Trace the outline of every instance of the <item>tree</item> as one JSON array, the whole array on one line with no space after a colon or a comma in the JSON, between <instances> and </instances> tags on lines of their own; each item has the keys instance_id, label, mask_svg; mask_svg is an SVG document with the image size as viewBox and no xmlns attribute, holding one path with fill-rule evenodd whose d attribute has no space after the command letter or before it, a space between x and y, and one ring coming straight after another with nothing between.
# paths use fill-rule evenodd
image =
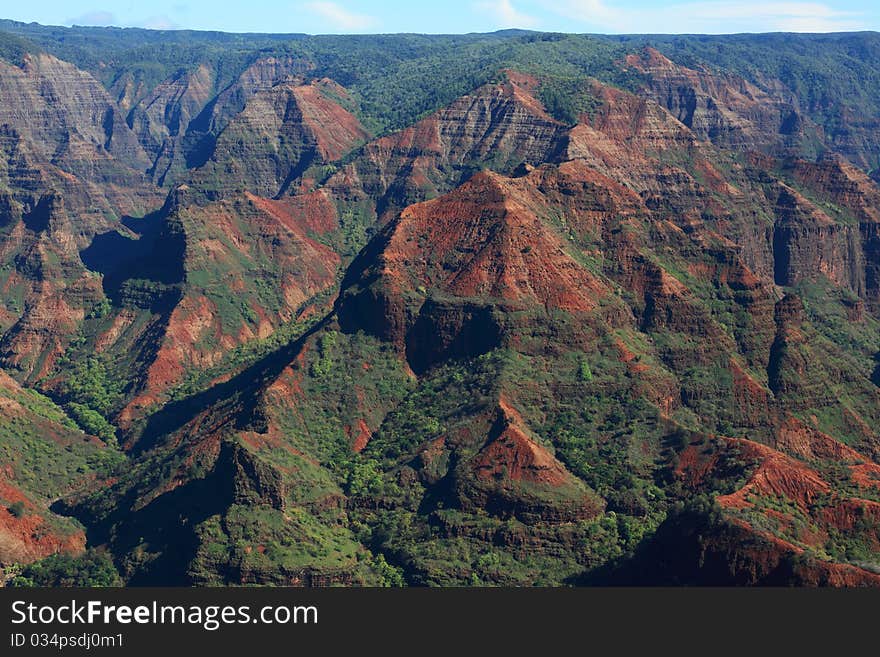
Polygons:
<instances>
[{"instance_id":1,"label":"tree","mask_svg":"<svg viewBox=\"0 0 880 657\"><path fill-rule=\"evenodd\" d=\"M10 585L14 587L55 587L59 586L74 587L105 587L122 586L122 581L111 559L105 553L92 549L79 556L56 554L26 566L22 570L20 575L13 578Z\"/></svg>"}]
</instances>

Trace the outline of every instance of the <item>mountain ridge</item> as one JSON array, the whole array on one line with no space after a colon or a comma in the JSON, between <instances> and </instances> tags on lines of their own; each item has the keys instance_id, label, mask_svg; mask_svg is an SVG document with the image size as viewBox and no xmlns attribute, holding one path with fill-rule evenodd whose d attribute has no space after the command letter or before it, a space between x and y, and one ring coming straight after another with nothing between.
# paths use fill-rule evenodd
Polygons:
<instances>
[{"instance_id":1,"label":"mountain ridge","mask_svg":"<svg viewBox=\"0 0 880 657\"><path fill-rule=\"evenodd\" d=\"M756 72L695 59L704 50L700 40L507 33L453 37L277 37L197 36L206 49L198 57L173 34L137 36L167 42L174 71L154 80L114 34L74 29L80 62L103 48L117 58L104 73L89 72L48 54L23 53L6 78L39 111L61 83L79 85L52 109L59 121L32 125L0 101L3 147L0 195L1 375L0 422L10 427L0 532L25 547L0 551L5 566L62 551L106 564L127 584L532 584L621 583L878 585L880 446L876 359L880 351L880 192L876 180L878 111L866 100L860 118L773 74L775 60ZM47 425L82 443L45 493ZM841 39L870 49L871 35L834 35L816 57L815 80L825 80ZM17 526L53 525L58 536L72 536L73 517L85 528L77 539L27 540ZM55 29L13 25L15 31L60 52ZM445 67L469 53L484 58L452 83ZM777 43L771 36L709 39L730 45ZM359 49L361 60L334 61L340 43ZM383 51L389 59L384 77L373 66ZM376 84L386 84L385 106L377 105ZM703 572L692 555L710 555Z\"/></svg>"}]
</instances>

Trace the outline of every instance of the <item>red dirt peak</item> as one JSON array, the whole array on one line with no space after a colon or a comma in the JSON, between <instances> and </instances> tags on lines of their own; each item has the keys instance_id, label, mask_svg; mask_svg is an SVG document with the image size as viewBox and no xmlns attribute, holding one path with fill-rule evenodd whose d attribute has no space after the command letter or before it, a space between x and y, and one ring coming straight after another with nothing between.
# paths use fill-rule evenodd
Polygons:
<instances>
[{"instance_id":1,"label":"red dirt peak","mask_svg":"<svg viewBox=\"0 0 880 657\"><path fill-rule=\"evenodd\" d=\"M320 81L305 85L297 86L292 89L302 115L302 120L315 138L318 150L324 162L337 160L368 138L369 134L355 116L329 97L332 93L344 98L345 91L340 87L327 81Z\"/></svg>"},{"instance_id":2,"label":"red dirt peak","mask_svg":"<svg viewBox=\"0 0 880 657\"><path fill-rule=\"evenodd\" d=\"M570 480L571 476L565 468L548 450L537 443L527 435L524 423L517 412L501 399L499 403L499 419L500 433L480 451L475 463L475 470L479 478L488 479L500 477L511 480L555 486L561 486Z\"/></svg>"},{"instance_id":3,"label":"red dirt peak","mask_svg":"<svg viewBox=\"0 0 880 657\"><path fill-rule=\"evenodd\" d=\"M411 206L402 212L384 256L387 274L398 280L408 280L411 287L435 287L463 297L486 296L509 300L538 302L542 305L574 311L585 311L594 308L596 299L604 294L604 287L596 277L580 265L566 252L563 240L538 217L540 200L531 196L527 181L507 178L485 170L457 189L439 198Z\"/></svg>"},{"instance_id":4,"label":"red dirt peak","mask_svg":"<svg viewBox=\"0 0 880 657\"><path fill-rule=\"evenodd\" d=\"M681 68L653 47L647 46L639 53L628 54L625 58L626 64L635 68L641 72L646 73L659 70L675 70Z\"/></svg>"}]
</instances>

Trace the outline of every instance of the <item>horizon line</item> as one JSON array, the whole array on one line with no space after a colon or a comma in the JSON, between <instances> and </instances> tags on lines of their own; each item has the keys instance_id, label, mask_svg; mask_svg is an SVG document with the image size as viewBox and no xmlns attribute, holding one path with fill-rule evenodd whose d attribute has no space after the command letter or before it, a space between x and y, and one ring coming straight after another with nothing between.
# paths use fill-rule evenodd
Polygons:
<instances>
[{"instance_id":1,"label":"horizon line","mask_svg":"<svg viewBox=\"0 0 880 657\"><path fill-rule=\"evenodd\" d=\"M323 37L330 36L339 37L400 36L488 36L509 33L518 33L540 35L586 36L597 37L697 37L753 36L774 35L799 36L832 36L866 34L880 34L880 30L857 30L826 32L800 32L784 31L716 33L712 32L655 32L610 33L606 32L568 32L537 30L525 28L507 28L485 32L365 32L361 33L341 32L314 33L302 32L240 32L194 28L156 28L137 26L111 25L62 25L46 24L35 21L27 22L4 18L0 18L0 23L10 23L23 26L35 26L54 29L124 30L163 33L187 33L220 34L236 36L279 36L302 37Z\"/></svg>"}]
</instances>

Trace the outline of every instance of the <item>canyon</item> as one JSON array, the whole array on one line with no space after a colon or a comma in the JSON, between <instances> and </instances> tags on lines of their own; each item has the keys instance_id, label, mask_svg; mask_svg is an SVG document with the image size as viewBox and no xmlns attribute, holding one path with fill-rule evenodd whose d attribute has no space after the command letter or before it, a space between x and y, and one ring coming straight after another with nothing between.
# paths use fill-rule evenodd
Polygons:
<instances>
[{"instance_id":1,"label":"canyon","mask_svg":"<svg viewBox=\"0 0 880 657\"><path fill-rule=\"evenodd\" d=\"M844 49L876 76L878 35L790 36L791 49L808 45L824 55L781 76L774 60L747 70L690 39L586 37L514 31L462 37L250 37L197 33L186 39L137 31L137 40L170 39L155 56L109 32L89 48L68 45L79 31L0 21L0 563L12 585L89 583L88 574L126 585L721 585L880 586L880 109L860 92L830 100L851 78L826 66ZM771 35L744 44L732 37L711 37L726 48L785 49Z\"/></svg>"}]
</instances>

